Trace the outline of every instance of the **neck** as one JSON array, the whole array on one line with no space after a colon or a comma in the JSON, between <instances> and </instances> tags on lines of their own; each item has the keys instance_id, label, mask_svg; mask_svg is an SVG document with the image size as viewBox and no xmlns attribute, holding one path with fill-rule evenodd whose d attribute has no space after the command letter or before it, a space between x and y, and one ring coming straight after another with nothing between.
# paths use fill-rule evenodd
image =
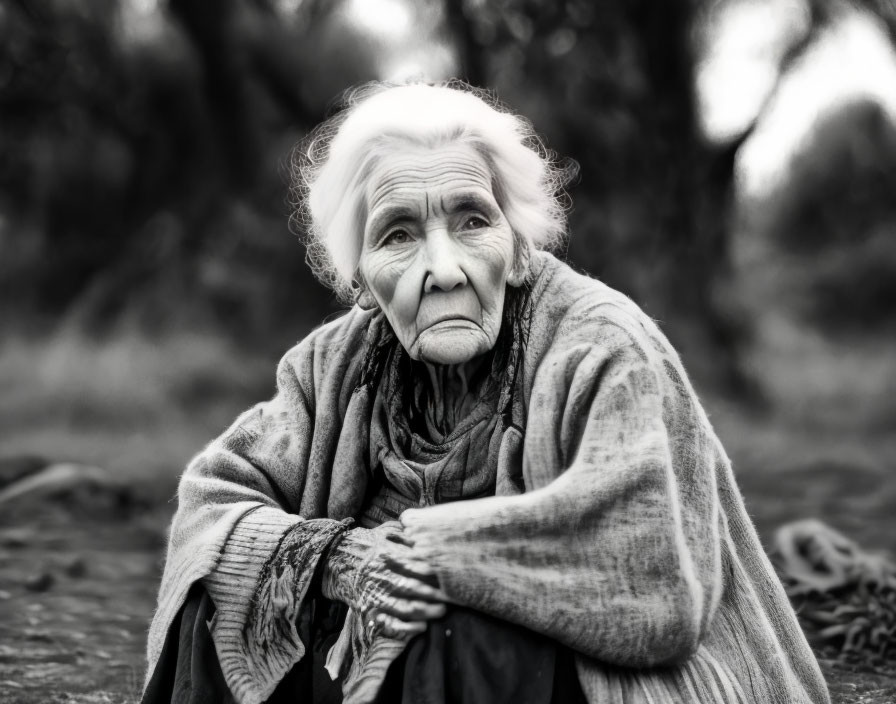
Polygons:
<instances>
[{"instance_id":1,"label":"neck","mask_svg":"<svg viewBox=\"0 0 896 704\"><path fill-rule=\"evenodd\" d=\"M456 427L457 423L469 413L477 401L483 377L483 372L487 372L485 361L488 355L480 355L462 364L448 365L424 363L428 387L424 396L426 403L424 413L428 426L442 435L447 435Z\"/></svg>"}]
</instances>

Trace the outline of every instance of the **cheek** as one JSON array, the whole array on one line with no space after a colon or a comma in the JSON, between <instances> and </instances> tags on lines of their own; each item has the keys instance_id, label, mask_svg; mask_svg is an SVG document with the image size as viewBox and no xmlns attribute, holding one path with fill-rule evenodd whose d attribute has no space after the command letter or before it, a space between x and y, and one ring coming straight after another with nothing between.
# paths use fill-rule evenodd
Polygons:
<instances>
[{"instance_id":1,"label":"cheek","mask_svg":"<svg viewBox=\"0 0 896 704\"><path fill-rule=\"evenodd\" d=\"M361 270L370 289L379 303L395 328L405 328L412 324L416 314L419 292L419 286L414 285L413 267L414 259L413 252L407 252L400 255L394 255L379 253L370 256L366 262L362 262Z\"/></svg>"},{"instance_id":2,"label":"cheek","mask_svg":"<svg viewBox=\"0 0 896 704\"><path fill-rule=\"evenodd\" d=\"M500 248L487 262L491 282L503 290L511 270L512 258L512 250L507 250Z\"/></svg>"},{"instance_id":3,"label":"cheek","mask_svg":"<svg viewBox=\"0 0 896 704\"><path fill-rule=\"evenodd\" d=\"M408 252L380 249L376 250L363 252L359 262L359 269L368 287L381 304L387 304L392 301L399 281L413 256Z\"/></svg>"},{"instance_id":4,"label":"cheek","mask_svg":"<svg viewBox=\"0 0 896 704\"><path fill-rule=\"evenodd\" d=\"M513 244L512 237L502 233L495 233L493 237L485 238L473 249L471 262L477 271L478 282L482 289L480 297L484 307L491 308L493 304L499 304L502 299L505 286L512 267L513 251Z\"/></svg>"},{"instance_id":5,"label":"cheek","mask_svg":"<svg viewBox=\"0 0 896 704\"><path fill-rule=\"evenodd\" d=\"M393 288L393 296L391 300L391 306L397 314L402 316L404 320L413 320L416 315L421 289L420 278L415 276L412 268L405 268L398 277Z\"/></svg>"},{"instance_id":6,"label":"cheek","mask_svg":"<svg viewBox=\"0 0 896 704\"><path fill-rule=\"evenodd\" d=\"M368 286L376 298L384 305L388 305L392 301L401 272L396 262L383 262L375 261L366 267L362 267L362 273Z\"/></svg>"}]
</instances>

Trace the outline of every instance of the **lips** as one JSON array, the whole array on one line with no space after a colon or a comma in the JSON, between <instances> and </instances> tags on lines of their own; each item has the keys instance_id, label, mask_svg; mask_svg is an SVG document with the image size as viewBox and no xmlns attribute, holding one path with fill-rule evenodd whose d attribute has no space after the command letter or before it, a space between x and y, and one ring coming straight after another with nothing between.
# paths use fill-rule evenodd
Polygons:
<instances>
[{"instance_id":1,"label":"lips","mask_svg":"<svg viewBox=\"0 0 896 704\"><path fill-rule=\"evenodd\" d=\"M463 286L464 287L447 292L438 292L425 294L421 301L417 315L417 328L421 331L438 324L450 321L465 321L480 325L481 319L481 311L479 301L471 287Z\"/></svg>"}]
</instances>

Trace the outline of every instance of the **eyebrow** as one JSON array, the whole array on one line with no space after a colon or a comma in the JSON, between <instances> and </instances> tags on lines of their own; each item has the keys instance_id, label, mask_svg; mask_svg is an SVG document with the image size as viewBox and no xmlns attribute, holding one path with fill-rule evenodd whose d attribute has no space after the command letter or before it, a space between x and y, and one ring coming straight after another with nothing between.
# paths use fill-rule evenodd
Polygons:
<instances>
[{"instance_id":1,"label":"eyebrow","mask_svg":"<svg viewBox=\"0 0 896 704\"><path fill-rule=\"evenodd\" d=\"M443 203L443 207L446 212L454 214L461 212L472 210L478 211L488 215L493 215L496 207L480 194L470 192L449 196Z\"/></svg>"},{"instance_id":2,"label":"eyebrow","mask_svg":"<svg viewBox=\"0 0 896 704\"><path fill-rule=\"evenodd\" d=\"M416 218L416 212L410 207L403 205L392 205L383 207L375 210L370 222L367 232L368 237L373 237L388 226L396 222L410 220Z\"/></svg>"}]
</instances>

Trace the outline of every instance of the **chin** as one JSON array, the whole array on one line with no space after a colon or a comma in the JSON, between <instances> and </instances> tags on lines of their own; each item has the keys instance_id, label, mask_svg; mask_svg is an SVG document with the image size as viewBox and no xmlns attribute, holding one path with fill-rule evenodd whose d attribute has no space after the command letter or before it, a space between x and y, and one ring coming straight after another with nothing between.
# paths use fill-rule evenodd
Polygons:
<instances>
[{"instance_id":1,"label":"chin","mask_svg":"<svg viewBox=\"0 0 896 704\"><path fill-rule=\"evenodd\" d=\"M464 325L437 330L423 332L418 339L415 352L411 356L425 362L432 364L454 365L463 364L488 351L492 346L492 342L481 328Z\"/></svg>"}]
</instances>

